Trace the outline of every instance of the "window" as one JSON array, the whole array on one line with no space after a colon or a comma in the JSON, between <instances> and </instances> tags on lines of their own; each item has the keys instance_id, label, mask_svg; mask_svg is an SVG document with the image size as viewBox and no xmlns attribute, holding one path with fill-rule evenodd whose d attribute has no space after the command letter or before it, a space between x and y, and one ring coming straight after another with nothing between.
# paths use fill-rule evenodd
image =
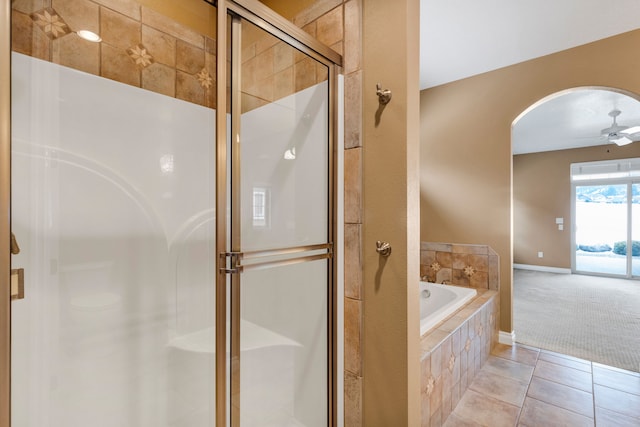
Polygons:
<instances>
[{"instance_id":1,"label":"window","mask_svg":"<svg viewBox=\"0 0 640 427\"><path fill-rule=\"evenodd\" d=\"M253 187L253 226L257 228L265 228L269 226L269 209L270 201L269 199L270 193L268 189L263 187Z\"/></svg>"}]
</instances>

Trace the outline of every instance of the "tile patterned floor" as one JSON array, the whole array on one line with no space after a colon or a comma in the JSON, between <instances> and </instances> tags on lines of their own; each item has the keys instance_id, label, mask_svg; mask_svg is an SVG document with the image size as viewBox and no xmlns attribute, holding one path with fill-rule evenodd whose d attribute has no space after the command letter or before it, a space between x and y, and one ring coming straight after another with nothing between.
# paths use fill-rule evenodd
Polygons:
<instances>
[{"instance_id":1,"label":"tile patterned floor","mask_svg":"<svg viewBox=\"0 0 640 427\"><path fill-rule=\"evenodd\" d=\"M444 425L445 427L502 426L534 427L539 426L584 426L613 427L640 426L640 374L615 368L560 354L521 345L509 346L498 344L484 366L477 375Z\"/></svg>"}]
</instances>

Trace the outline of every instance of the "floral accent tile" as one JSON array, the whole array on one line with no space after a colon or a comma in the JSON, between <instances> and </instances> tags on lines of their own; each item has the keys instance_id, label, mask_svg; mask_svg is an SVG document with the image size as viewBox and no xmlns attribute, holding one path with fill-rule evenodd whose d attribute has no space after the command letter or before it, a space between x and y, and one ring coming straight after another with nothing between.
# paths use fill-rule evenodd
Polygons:
<instances>
[{"instance_id":1,"label":"floral accent tile","mask_svg":"<svg viewBox=\"0 0 640 427\"><path fill-rule=\"evenodd\" d=\"M471 265L467 265L464 269L464 274L468 277L470 278L471 277L476 273L476 269L472 266Z\"/></svg>"},{"instance_id":2,"label":"floral accent tile","mask_svg":"<svg viewBox=\"0 0 640 427\"><path fill-rule=\"evenodd\" d=\"M435 272L437 272L442 268L440 264L436 262L435 262L430 265L430 269Z\"/></svg>"},{"instance_id":3,"label":"floral accent tile","mask_svg":"<svg viewBox=\"0 0 640 427\"><path fill-rule=\"evenodd\" d=\"M465 343L464 350L468 353L470 350L472 342L470 338L467 338L467 339Z\"/></svg>"},{"instance_id":4,"label":"floral accent tile","mask_svg":"<svg viewBox=\"0 0 640 427\"><path fill-rule=\"evenodd\" d=\"M426 392L428 397L430 397L434 390L435 386L435 380L433 376L430 376L428 380L427 379Z\"/></svg>"},{"instance_id":5,"label":"floral accent tile","mask_svg":"<svg viewBox=\"0 0 640 427\"><path fill-rule=\"evenodd\" d=\"M35 23L50 39L54 40L72 32L68 25L58 13L52 7L47 7L31 14L30 16Z\"/></svg>"},{"instance_id":6,"label":"floral accent tile","mask_svg":"<svg viewBox=\"0 0 640 427\"><path fill-rule=\"evenodd\" d=\"M149 66L154 62L154 58L141 43L126 50L127 53L131 58L134 62L138 68L143 69Z\"/></svg>"},{"instance_id":7,"label":"floral accent tile","mask_svg":"<svg viewBox=\"0 0 640 427\"><path fill-rule=\"evenodd\" d=\"M452 374L455 366L456 358L455 354L452 353L449 359L448 366L449 371L450 371Z\"/></svg>"},{"instance_id":8,"label":"floral accent tile","mask_svg":"<svg viewBox=\"0 0 640 427\"><path fill-rule=\"evenodd\" d=\"M213 80L210 74L207 69L203 68L200 72L196 74L196 77L199 82L203 88L208 89L212 86L213 82Z\"/></svg>"}]
</instances>

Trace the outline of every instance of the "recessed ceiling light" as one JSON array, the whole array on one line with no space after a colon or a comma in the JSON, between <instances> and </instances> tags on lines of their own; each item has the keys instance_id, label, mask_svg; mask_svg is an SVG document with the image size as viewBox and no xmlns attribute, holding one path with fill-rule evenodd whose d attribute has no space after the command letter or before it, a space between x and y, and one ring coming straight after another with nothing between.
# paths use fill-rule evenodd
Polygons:
<instances>
[{"instance_id":1,"label":"recessed ceiling light","mask_svg":"<svg viewBox=\"0 0 640 427\"><path fill-rule=\"evenodd\" d=\"M102 40L99 35L91 31L87 30L79 30L78 32L77 30L77 35L83 39L84 39L91 42L101 42Z\"/></svg>"}]
</instances>

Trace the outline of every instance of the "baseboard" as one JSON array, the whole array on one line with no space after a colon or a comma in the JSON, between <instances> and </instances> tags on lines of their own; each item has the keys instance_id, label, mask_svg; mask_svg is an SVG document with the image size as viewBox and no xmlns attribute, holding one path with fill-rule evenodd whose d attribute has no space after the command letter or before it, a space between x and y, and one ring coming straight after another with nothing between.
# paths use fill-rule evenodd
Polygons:
<instances>
[{"instance_id":1,"label":"baseboard","mask_svg":"<svg viewBox=\"0 0 640 427\"><path fill-rule=\"evenodd\" d=\"M498 342L501 344L503 344L511 346L515 344L515 331L508 332L502 331L500 329L499 333Z\"/></svg>"},{"instance_id":2,"label":"baseboard","mask_svg":"<svg viewBox=\"0 0 640 427\"><path fill-rule=\"evenodd\" d=\"M521 264L515 264L514 262L513 267L515 269L530 270L546 272L565 274L570 274L572 273L571 269L554 267L544 266L533 265Z\"/></svg>"}]
</instances>

